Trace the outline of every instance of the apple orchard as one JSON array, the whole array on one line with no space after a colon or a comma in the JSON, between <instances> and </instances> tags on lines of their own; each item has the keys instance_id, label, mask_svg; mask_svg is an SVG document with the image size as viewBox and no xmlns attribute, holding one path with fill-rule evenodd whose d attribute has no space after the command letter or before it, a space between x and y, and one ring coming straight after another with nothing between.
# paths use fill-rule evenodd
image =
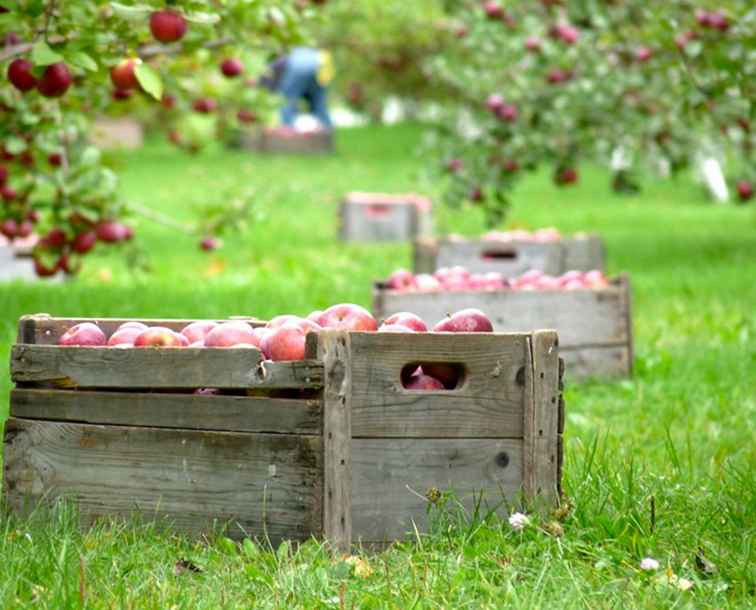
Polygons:
<instances>
[{"instance_id":1,"label":"apple orchard","mask_svg":"<svg viewBox=\"0 0 756 610\"><path fill-rule=\"evenodd\" d=\"M754 108L756 10L748 0L711 2L623 0L581 2L473 0L423 1L392 12L375 0L357 4L319 0L255 0L143 2L0 0L0 63L6 81L0 89L0 195L0 232L9 239L42 236L33 253L39 276L76 272L92 248L129 242L133 233L126 218L135 208L120 198L117 176L87 139L91 118L104 114L148 111L175 146L193 153L203 142L187 123L192 116L215 117L217 137L271 115L276 101L255 83L272 56L298 43L322 42L334 50L348 74L341 82L342 93L354 106L371 108L371 97L393 95L438 103L432 166L444 176L446 203L456 207L466 201L482 208L491 227L504 222L512 188L523 173L547 166L557 186L566 187L579 181L581 162L608 163L612 156L622 157L612 180L616 190L637 191L639 174L663 167L673 174L689 167L698 151L708 146L725 152L729 185L739 201L751 200L756 179ZM237 209L220 209L203 216L196 229L203 250L218 247L217 234L235 221Z\"/></svg>"},{"instance_id":2,"label":"apple orchard","mask_svg":"<svg viewBox=\"0 0 756 610\"><path fill-rule=\"evenodd\" d=\"M174 2L134 2L25 0L0 3L1 62L6 80L0 90L0 185L3 205L0 209L0 232L9 239L24 238L36 233L42 237L34 249L35 272L42 276L77 272L84 256L99 244L112 245L130 241L134 232L125 221L129 207L119 198L117 175L104 164L100 152L86 140L91 118L121 105L145 106L159 113L161 125L174 125L187 112L214 114L226 125L255 122L262 92L252 90L255 76L240 58L242 54L256 54L255 69L262 70L269 55L304 40L303 24L312 18L314 2L268 0L212 2L189 0ZM211 72L227 82L214 88L217 97L204 94L202 76ZM176 144L193 150L195 143L183 140L178 130L169 128L168 135ZM204 220L211 230L218 230L227 217ZM218 243L211 235L201 241L202 248L211 249Z\"/></svg>"}]
</instances>

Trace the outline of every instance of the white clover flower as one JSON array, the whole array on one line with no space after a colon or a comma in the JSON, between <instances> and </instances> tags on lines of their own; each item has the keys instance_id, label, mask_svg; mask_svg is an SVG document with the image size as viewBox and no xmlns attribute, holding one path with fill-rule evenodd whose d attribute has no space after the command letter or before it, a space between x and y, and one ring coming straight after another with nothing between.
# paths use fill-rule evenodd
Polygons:
<instances>
[{"instance_id":1,"label":"white clover flower","mask_svg":"<svg viewBox=\"0 0 756 610\"><path fill-rule=\"evenodd\" d=\"M518 531L522 531L530 522L529 517L523 513L515 512L509 518L509 523L512 528Z\"/></svg>"},{"instance_id":2,"label":"white clover flower","mask_svg":"<svg viewBox=\"0 0 756 610\"><path fill-rule=\"evenodd\" d=\"M641 560L640 565L640 569L646 571L654 571L659 569L660 565L658 561L650 557L646 557Z\"/></svg>"}]
</instances>

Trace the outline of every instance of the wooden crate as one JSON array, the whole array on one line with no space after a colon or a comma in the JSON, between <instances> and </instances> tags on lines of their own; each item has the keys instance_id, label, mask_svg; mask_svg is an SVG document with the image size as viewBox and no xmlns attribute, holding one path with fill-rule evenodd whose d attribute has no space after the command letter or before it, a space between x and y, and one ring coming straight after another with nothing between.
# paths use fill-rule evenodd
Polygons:
<instances>
[{"instance_id":1,"label":"wooden crate","mask_svg":"<svg viewBox=\"0 0 756 610\"><path fill-rule=\"evenodd\" d=\"M37 279L34 269L32 258L29 256L24 256L22 252L20 253L16 247L6 244L0 244L0 282L4 281L23 280L32 281Z\"/></svg>"},{"instance_id":2,"label":"wooden crate","mask_svg":"<svg viewBox=\"0 0 756 610\"><path fill-rule=\"evenodd\" d=\"M414 268L416 273L434 273L438 268L460 265L474 273L499 272L508 277L519 275L531 269L536 269L550 275L559 275L570 270L588 271L594 269L605 270L605 249L602 239L596 235L585 235L548 242L448 239L419 239L414 242Z\"/></svg>"},{"instance_id":3,"label":"wooden crate","mask_svg":"<svg viewBox=\"0 0 756 610\"><path fill-rule=\"evenodd\" d=\"M633 343L630 282L626 274L613 279L607 288L563 291L551 290L527 291L499 290L444 292L408 292L389 290L380 282L374 286L373 313L379 321L398 311L413 311L431 326L449 313L471 307L479 308L491 318L495 331L502 332L522 331L533 328L555 328L559 334L561 354L565 361L569 374L577 378L620 378L632 375Z\"/></svg>"},{"instance_id":4,"label":"wooden crate","mask_svg":"<svg viewBox=\"0 0 756 610\"><path fill-rule=\"evenodd\" d=\"M385 241L409 241L432 232L432 203L429 198L412 193L397 194L352 192L346 194L341 204L339 212L339 235L342 240L358 242Z\"/></svg>"},{"instance_id":5,"label":"wooden crate","mask_svg":"<svg viewBox=\"0 0 756 610\"><path fill-rule=\"evenodd\" d=\"M117 349L56 346L59 336L77 320L34 316L21 319L18 343L12 349L11 368L14 383L4 442L4 501L19 513L65 496L75 500L85 524L103 515L140 515L170 522L177 530L194 535L223 525L228 536L267 536L273 541L323 536L339 549L347 550L353 541L380 545L427 526L425 493L432 488L453 489L468 507L481 492L487 505L497 506L504 499L516 502L520 493L551 506L556 499L560 478L563 407L556 332L480 335L353 333L329 330L309 337L305 361L274 363L263 361L256 349ZM440 392L412 392L401 387L400 372L405 365L418 362L455 362L466 370L458 389ZM224 388L229 395L200 395L189 393L196 387ZM123 321L101 319L99 325L109 332ZM178 329L186 322L162 320L160 324Z\"/></svg>"},{"instance_id":6,"label":"wooden crate","mask_svg":"<svg viewBox=\"0 0 756 610\"><path fill-rule=\"evenodd\" d=\"M262 153L285 154L313 154L332 153L335 148L333 131L294 132L283 134L274 129L258 129L248 130L241 130L239 138L239 143L242 148Z\"/></svg>"}]
</instances>

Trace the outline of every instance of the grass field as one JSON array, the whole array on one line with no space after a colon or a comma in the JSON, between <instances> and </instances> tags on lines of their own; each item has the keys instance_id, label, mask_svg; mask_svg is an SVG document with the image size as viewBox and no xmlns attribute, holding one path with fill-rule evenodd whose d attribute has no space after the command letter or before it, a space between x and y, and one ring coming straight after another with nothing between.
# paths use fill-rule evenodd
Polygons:
<instances>
[{"instance_id":1,"label":"grass field","mask_svg":"<svg viewBox=\"0 0 756 610\"><path fill-rule=\"evenodd\" d=\"M0 607L80 608L564 608L753 607L756 587L756 221L755 208L711 205L692 181L647 181L641 197L625 198L610 194L604 172L586 169L578 187L557 191L544 175L530 178L518 189L510 223L532 227L554 225L565 231L598 230L608 243L610 271L629 270L633 281L637 356L635 379L618 383L591 383L567 388L565 489L573 507L558 528L536 518L520 533L502 521L464 519L453 511L436 513L437 533L377 555L361 553L358 560L333 559L317 541L271 551L250 542L238 547L221 537L207 542L189 541L134 524L104 525L79 533L68 507L25 521L0 516ZM246 183L270 194L262 197L247 234L229 237L224 250L209 255L199 252L192 238L137 219L138 234L152 271L134 273L112 252L94 256L80 280L60 285L0 285L0 360L7 362L17 318L23 314L166 317L222 317L244 314L266 317L282 312L303 313L344 300L370 305L370 281L410 262L407 245L344 246L335 239L336 202L344 190L434 190L420 179L419 128L405 127L355 129L341 134L339 155L328 158L259 158L239 152L209 151L197 157L178 156L160 143L121 157L124 195L147 206L188 220L194 207L221 199L227 190ZM441 217L440 223L459 232L480 232L480 217L470 211ZM7 416L9 381L6 367L0 375L0 422ZM647 555L660 561L659 571L646 572L638 564ZM176 567L183 558L198 570Z\"/></svg>"}]
</instances>

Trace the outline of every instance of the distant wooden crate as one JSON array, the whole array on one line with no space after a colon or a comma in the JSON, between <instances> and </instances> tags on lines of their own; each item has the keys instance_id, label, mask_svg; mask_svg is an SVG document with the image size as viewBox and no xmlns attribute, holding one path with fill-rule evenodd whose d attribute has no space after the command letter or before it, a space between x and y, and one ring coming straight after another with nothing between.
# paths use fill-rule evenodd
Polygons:
<instances>
[{"instance_id":1,"label":"distant wooden crate","mask_svg":"<svg viewBox=\"0 0 756 610\"><path fill-rule=\"evenodd\" d=\"M299 132L268 128L264 129L246 129L241 131L239 137L239 143L242 148L263 153L272 153L293 154L332 153L335 147L333 131L317 131Z\"/></svg>"},{"instance_id":2,"label":"distant wooden crate","mask_svg":"<svg viewBox=\"0 0 756 610\"><path fill-rule=\"evenodd\" d=\"M346 194L340 206L339 231L342 240L360 242L383 241L408 241L432 233L432 203L429 198L412 193L398 194L352 192Z\"/></svg>"},{"instance_id":3,"label":"distant wooden crate","mask_svg":"<svg viewBox=\"0 0 756 610\"><path fill-rule=\"evenodd\" d=\"M509 334L427 334L355 333L327 330L308 337L308 360L276 363L262 361L257 349L122 349L56 346L60 334L78 320L34 316L22 318L10 361L13 381L9 419L5 426L4 500L18 512L65 497L75 500L85 524L100 516L138 513L145 517L170 521L177 530L195 534L223 526L230 537L267 536L274 541L323 536L339 549L347 550L353 541L379 545L427 527L426 492L452 490L470 508L481 493L486 504L507 512L503 501L516 502L520 494L552 506L559 491L564 417L556 332L549 331ZM425 362L456 363L463 373L456 389L430 392L409 391L401 385L401 370ZM225 395L192 394L195 387L224 388ZM114 329L121 320L102 320L103 329ZM159 321L176 329L184 322Z\"/></svg>"},{"instance_id":4,"label":"distant wooden crate","mask_svg":"<svg viewBox=\"0 0 756 610\"><path fill-rule=\"evenodd\" d=\"M539 270L550 275L559 275L570 270L588 271L594 269L605 270L605 248L602 240L598 235L586 235L545 242L527 241L502 241L478 239L420 239L415 242L414 257L414 268L416 273L432 273L439 268L460 265L472 272L499 272L509 278L533 269Z\"/></svg>"},{"instance_id":5,"label":"distant wooden crate","mask_svg":"<svg viewBox=\"0 0 756 610\"><path fill-rule=\"evenodd\" d=\"M0 244L0 282L6 281L21 280L32 281L37 279L35 272L32 258L26 253L13 246L6 244Z\"/></svg>"},{"instance_id":6,"label":"distant wooden crate","mask_svg":"<svg viewBox=\"0 0 756 610\"><path fill-rule=\"evenodd\" d=\"M630 283L627 275L622 275L612 281L610 286L600 289L516 291L511 290L440 292L410 292L391 290L381 283L376 283L374 290L373 313L378 320L400 311L414 312L429 324L434 324L449 313L472 307L479 308L489 316L496 332L517 332L532 328L555 328L559 334L561 355L565 360L568 373L576 378L609 378L626 377L632 374L633 342Z\"/></svg>"},{"instance_id":7,"label":"distant wooden crate","mask_svg":"<svg viewBox=\"0 0 756 610\"><path fill-rule=\"evenodd\" d=\"M90 141L99 148L104 149L137 149L142 147L144 142L144 129L141 123L129 117L114 118L108 117L101 117L94 121L90 135Z\"/></svg>"}]
</instances>

